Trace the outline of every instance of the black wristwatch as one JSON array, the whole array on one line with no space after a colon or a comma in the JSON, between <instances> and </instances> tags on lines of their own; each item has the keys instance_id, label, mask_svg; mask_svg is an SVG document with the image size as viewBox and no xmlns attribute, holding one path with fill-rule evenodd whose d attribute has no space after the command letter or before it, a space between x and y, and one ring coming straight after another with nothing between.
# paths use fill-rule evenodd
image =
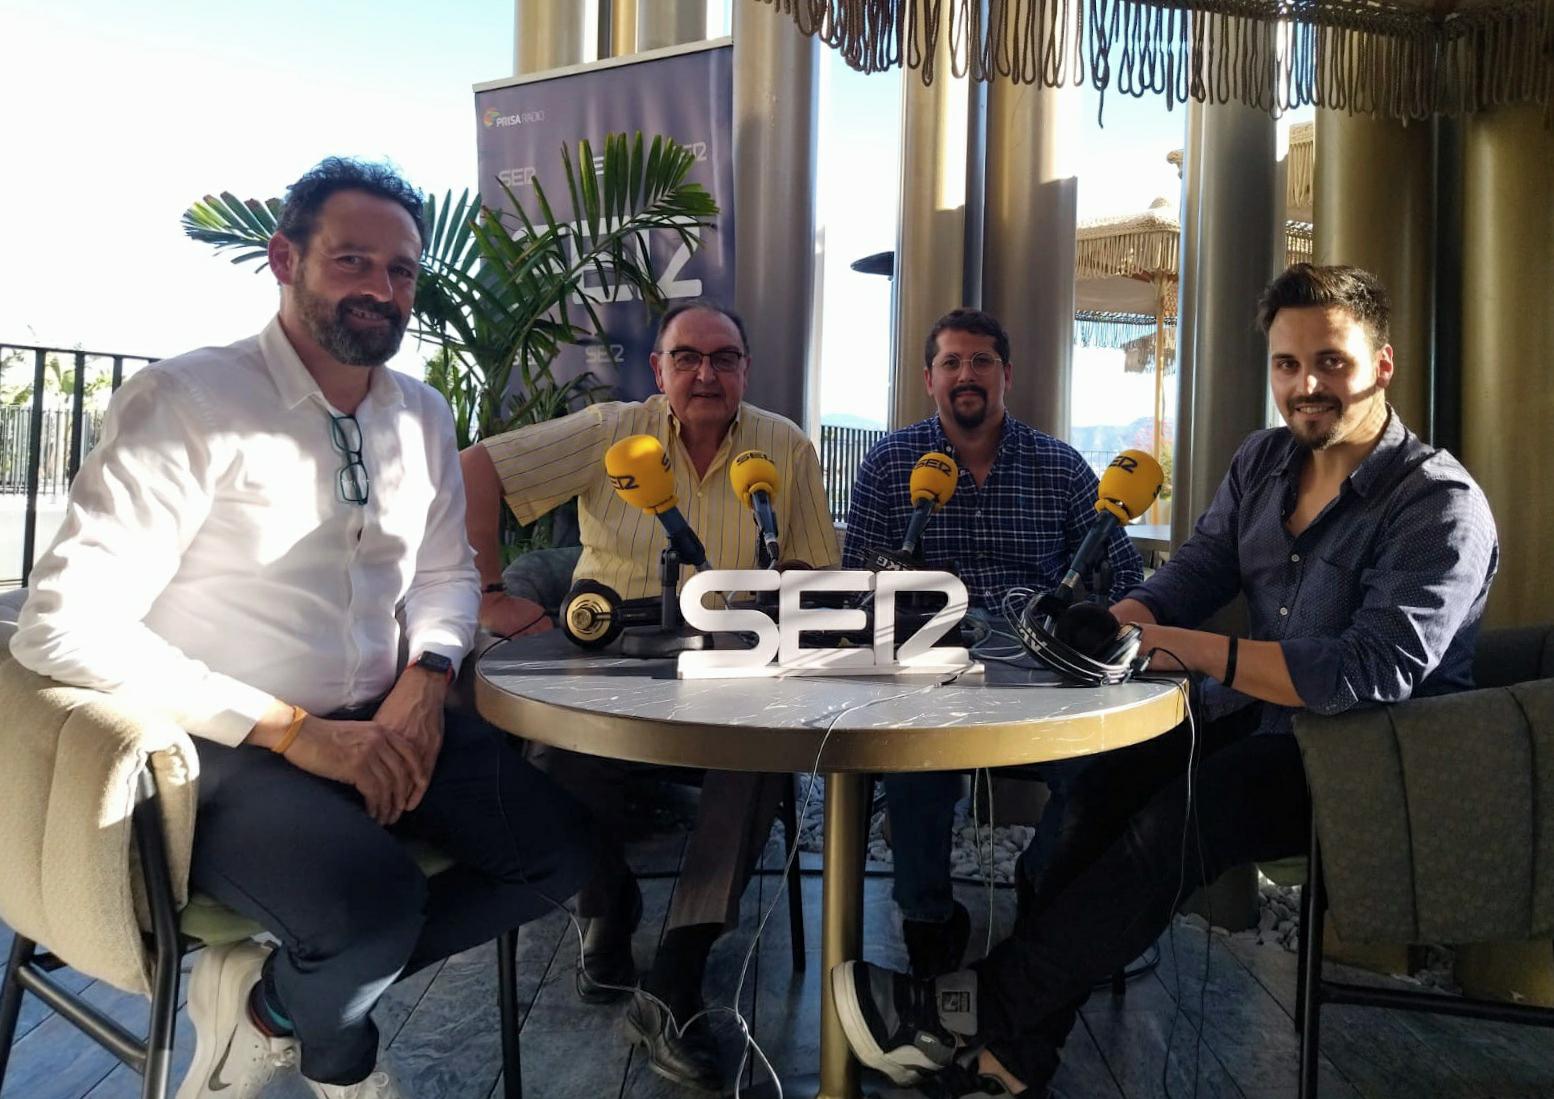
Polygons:
<instances>
[{"instance_id":1,"label":"black wristwatch","mask_svg":"<svg viewBox=\"0 0 1554 1099\"><path fill-rule=\"evenodd\" d=\"M427 651L420 654L415 660L411 662L411 666L425 669L443 675L450 683L454 677L454 668L453 663L447 656L431 651Z\"/></svg>"}]
</instances>

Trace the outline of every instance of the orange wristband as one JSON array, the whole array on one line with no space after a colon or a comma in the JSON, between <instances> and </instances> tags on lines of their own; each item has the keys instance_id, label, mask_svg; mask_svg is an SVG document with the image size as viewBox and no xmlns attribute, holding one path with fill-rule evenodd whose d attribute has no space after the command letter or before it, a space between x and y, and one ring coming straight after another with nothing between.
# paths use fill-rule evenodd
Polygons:
<instances>
[{"instance_id":1,"label":"orange wristband","mask_svg":"<svg viewBox=\"0 0 1554 1099\"><path fill-rule=\"evenodd\" d=\"M271 749L274 753L283 755L289 749L296 739L303 723L308 715L301 707L293 705L291 722L283 736Z\"/></svg>"}]
</instances>

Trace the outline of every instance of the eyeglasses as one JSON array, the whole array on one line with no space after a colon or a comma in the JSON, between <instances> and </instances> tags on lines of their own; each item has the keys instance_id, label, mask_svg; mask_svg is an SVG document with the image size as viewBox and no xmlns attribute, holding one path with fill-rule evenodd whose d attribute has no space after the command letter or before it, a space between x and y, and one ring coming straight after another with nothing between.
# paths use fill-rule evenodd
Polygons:
<instances>
[{"instance_id":1,"label":"eyeglasses","mask_svg":"<svg viewBox=\"0 0 1554 1099\"><path fill-rule=\"evenodd\" d=\"M346 459L346 463L337 474L337 491L341 501L358 506L365 506L369 496L369 483L368 474L362 459L362 436L358 420L351 414L337 415L330 413L332 444Z\"/></svg>"},{"instance_id":2,"label":"eyeglasses","mask_svg":"<svg viewBox=\"0 0 1554 1099\"><path fill-rule=\"evenodd\" d=\"M746 358L744 353L733 348L723 348L706 355L695 348L673 348L666 352L670 359L675 370L681 373L692 373L699 370L703 361L707 361L715 373L728 374L736 371Z\"/></svg>"},{"instance_id":3,"label":"eyeglasses","mask_svg":"<svg viewBox=\"0 0 1554 1099\"><path fill-rule=\"evenodd\" d=\"M1003 360L998 356L986 353L974 354L968 361L953 355L935 361L933 365L935 369L946 375L958 374L964 365L969 364L975 374L985 374L1003 365Z\"/></svg>"}]
</instances>

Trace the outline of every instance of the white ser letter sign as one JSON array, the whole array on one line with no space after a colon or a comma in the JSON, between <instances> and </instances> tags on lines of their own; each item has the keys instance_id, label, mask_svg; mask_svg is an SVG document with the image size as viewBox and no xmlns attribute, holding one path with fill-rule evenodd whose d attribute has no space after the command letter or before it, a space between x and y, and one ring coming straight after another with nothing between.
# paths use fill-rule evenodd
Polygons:
<instances>
[{"instance_id":1,"label":"white ser letter sign","mask_svg":"<svg viewBox=\"0 0 1554 1099\"><path fill-rule=\"evenodd\" d=\"M983 669L963 647L932 647L965 615L969 601L964 583L946 571L829 571L715 570L698 573L685 583L680 598L682 615L691 627L706 633L744 633L756 635L756 644L750 648L682 652L678 659L678 677L688 679L814 675L982 673ZM800 648L801 633L820 631L860 631L868 628L868 615L863 608L825 608L801 606L802 597L809 592L873 593L873 646L828 649ZM894 635L896 595L900 592L941 592L947 596L947 603L897 648ZM757 609L708 608L703 599L712 592L774 591L779 591L777 621Z\"/></svg>"}]
</instances>

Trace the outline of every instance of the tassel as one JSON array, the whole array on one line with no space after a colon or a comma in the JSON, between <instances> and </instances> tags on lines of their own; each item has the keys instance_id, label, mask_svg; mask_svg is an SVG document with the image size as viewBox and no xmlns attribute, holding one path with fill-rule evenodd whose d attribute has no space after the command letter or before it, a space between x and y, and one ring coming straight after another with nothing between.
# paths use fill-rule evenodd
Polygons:
<instances>
[{"instance_id":1,"label":"tassel","mask_svg":"<svg viewBox=\"0 0 1554 1099\"><path fill-rule=\"evenodd\" d=\"M1399 0L1390 5L1359 0L985 0L955 0L744 0L769 5L792 18L797 29L841 53L848 66L866 74L903 66L931 85L946 64L951 77L1055 87L1089 83L1105 96L1109 89L1128 96L1163 95L1169 108L1184 102L1239 103L1280 113L1304 105L1407 121L1468 114L1505 104L1541 104L1546 125L1554 126L1554 0L1518 0L1442 14Z\"/></svg>"}]
</instances>

